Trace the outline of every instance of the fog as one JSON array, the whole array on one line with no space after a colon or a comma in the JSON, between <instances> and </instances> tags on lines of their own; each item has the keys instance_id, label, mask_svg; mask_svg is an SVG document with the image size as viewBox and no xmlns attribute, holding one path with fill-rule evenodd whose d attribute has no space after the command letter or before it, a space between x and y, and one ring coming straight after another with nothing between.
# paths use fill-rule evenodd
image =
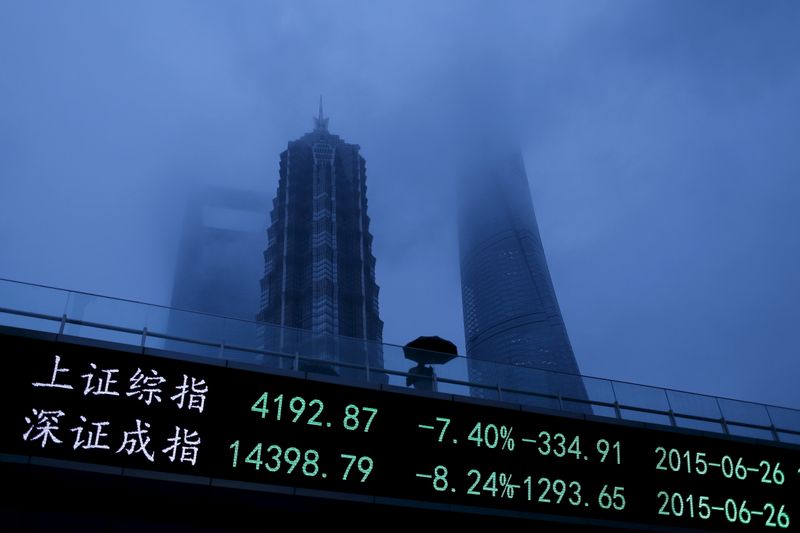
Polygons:
<instances>
[{"instance_id":1,"label":"fog","mask_svg":"<svg viewBox=\"0 0 800 533\"><path fill-rule=\"evenodd\" d=\"M626 1L414 2L175 2L3 2L0 14L0 277L168 305L188 192L209 185L253 190L273 198L277 187L279 152L310 129L321 93L332 132L361 147L367 162L367 185L385 342L402 344L419 335L438 334L464 346L453 184L475 155L513 145L523 152L541 235L562 312L580 368L585 374L800 408L800 341L797 334L800 317L800 149L800 6L795 2Z\"/></svg>"}]
</instances>

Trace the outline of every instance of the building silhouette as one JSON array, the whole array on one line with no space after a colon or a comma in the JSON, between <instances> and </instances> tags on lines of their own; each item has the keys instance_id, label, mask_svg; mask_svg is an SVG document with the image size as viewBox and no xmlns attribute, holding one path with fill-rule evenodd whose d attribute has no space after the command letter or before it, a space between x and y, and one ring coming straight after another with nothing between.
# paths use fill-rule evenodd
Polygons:
<instances>
[{"instance_id":1,"label":"building silhouette","mask_svg":"<svg viewBox=\"0 0 800 533\"><path fill-rule=\"evenodd\" d=\"M169 329L176 336L214 341L222 340L227 344L254 348L258 346L257 331L252 319L259 309L258 285L263 267L260 255L266 223L264 213L268 204L268 196L259 192L221 187L206 187L193 192L188 198L176 264L169 317ZM223 322L196 314L197 312L237 319ZM169 341L166 347L180 350L185 348L179 341Z\"/></svg>"},{"instance_id":2,"label":"building silhouette","mask_svg":"<svg viewBox=\"0 0 800 533\"><path fill-rule=\"evenodd\" d=\"M258 320L275 326L264 325L263 346L268 350L314 357L316 362L302 362L301 367L306 370L346 376L364 373L336 364L341 362L383 368L383 358L381 346L383 324L379 317L378 295L366 197L366 164L358 145L348 143L328 131L328 118L324 118L320 99L319 115L314 119L314 130L291 142L280 156L279 184L271 212L267 247L264 253L264 275L261 281L261 299Z\"/></svg>"},{"instance_id":3,"label":"building silhouette","mask_svg":"<svg viewBox=\"0 0 800 533\"><path fill-rule=\"evenodd\" d=\"M538 229L523 161L519 153L501 157L489 157L462 180L459 192L459 245L465 337L470 380L491 387L545 393L555 398L533 397L505 392L502 399L550 407L559 407L559 397L585 399L586 395L571 346L554 291ZM473 396L496 397L496 391L473 386ZM589 410L576 403L576 411Z\"/></svg>"}]
</instances>

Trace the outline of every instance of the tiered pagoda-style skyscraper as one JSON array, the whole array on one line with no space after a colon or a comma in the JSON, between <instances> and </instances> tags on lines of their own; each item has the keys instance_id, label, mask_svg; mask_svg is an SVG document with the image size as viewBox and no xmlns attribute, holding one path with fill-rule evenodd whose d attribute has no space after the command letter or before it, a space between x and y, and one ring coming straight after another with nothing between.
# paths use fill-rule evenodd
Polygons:
<instances>
[{"instance_id":1,"label":"tiered pagoda-style skyscraper","mask_svg":"<svg viewBox=\"0 0 800 533\"><path fill-rule=\"evenodd\" d=\"M327 130L329 119L324 117L320 98L319 116L314 119L315 130L290 143L280 157L279 183L271 214L261 291L261 309L257 319L280 327L264 326L264 346L269 350L312 356L318 361L302 365L306 370L344 375L353 374L336 362L368 363L371 368L383 368L383 359L381 346L383 323L379 318L378 295L366 197L366 164L358 145L347 143Z\"/></svg>"}]
</instances>

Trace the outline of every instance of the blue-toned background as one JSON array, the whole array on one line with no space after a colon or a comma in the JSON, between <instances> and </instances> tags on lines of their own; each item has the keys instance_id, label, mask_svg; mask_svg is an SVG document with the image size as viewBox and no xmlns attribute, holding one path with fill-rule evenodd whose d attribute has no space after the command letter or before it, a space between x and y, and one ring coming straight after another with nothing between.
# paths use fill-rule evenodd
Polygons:
<instances>
[{"instance_id":1,"label":"blue-toned background","mask_svg":"<svg viewBox=\"0 0 800 533\"><path fill-rule=\"evenodd\" d=\"M469 139L522 147L542 238L563 315L582 373L794 407L799 407L800 194L800 6L795 2L626 1L540 2L29 2L4 0L0 5L0 277L169 305L185 206L189 192L206 185L230 186L275 195L279 151L309 129L321 92L332 131L361 146L367 162L367 183L385 341L402 344L422 333L452 338L464 350L453 189Z\"/></svg>"}]
</instances>

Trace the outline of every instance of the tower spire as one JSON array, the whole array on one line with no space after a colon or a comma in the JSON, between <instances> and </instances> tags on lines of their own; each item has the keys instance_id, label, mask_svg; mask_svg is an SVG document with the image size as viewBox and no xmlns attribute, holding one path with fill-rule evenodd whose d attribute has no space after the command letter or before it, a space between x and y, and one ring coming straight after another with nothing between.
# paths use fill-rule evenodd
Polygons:
<instances>
[{"instance_id":1,"label":"tower spire","mask_svg":"<svg viewBox=\"0 0 800 533\"><path fill-rule=\"evenodd\" d=\"M324 117L323 113L322 96L320 94L319 107L319 112L318 117L314 117L315 131L328 132L328 126L329 118Z\"/></svg>"}]
</instances>

